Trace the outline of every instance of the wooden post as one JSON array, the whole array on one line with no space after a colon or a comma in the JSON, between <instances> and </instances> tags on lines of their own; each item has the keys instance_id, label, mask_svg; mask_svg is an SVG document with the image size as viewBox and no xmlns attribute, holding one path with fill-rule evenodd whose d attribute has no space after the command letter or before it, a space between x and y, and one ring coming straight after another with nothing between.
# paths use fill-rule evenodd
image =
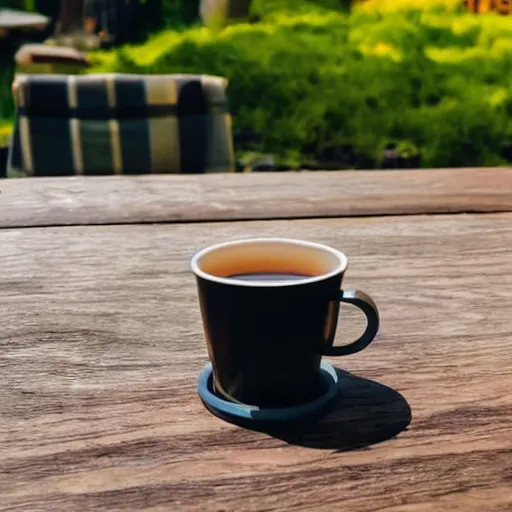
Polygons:
<instances>
[{"instance_id":1,"label":"wooden post","mask_svg":"<svg viewBox=\"0 0 512 512\"><path fill-rule=\"evenodd\" d=\"M56 26L55 40L58 44L62 44L66 46L72 46L83 49L92 49L100 46L100 40L98 36L87 31L85 27L84 11L85 9L85 0L61 0L60 5L60 13L59 20Z\"/></svg>"},{"instance_id":2,"label":"wooden post","mask_svg":"<svg viewBox=\"0 0 512 512\"><path fill-rule=\"evenodd\" d=\"M59 22L58 21L56 34L57 36L64 35L70 35L76 33L84 32L84 0L61 0L61 6Z\"/></svg>"},{"instance_id":3,"label":"wooden post","mask_svg":"<svg viewBox=\"0 0 512 512\"><path fill-rule=\"evenodd\" d=\"M230 21L247 19L249 16L252 0L201 0L200 5L200 16L204 25L220 26L230 22Z\"/></svg>"},{"instance_id":4,"label":"wooden post","mask_svg":"<svg viewBox=\"0 0 512 512\"><path fill-rule=\"evenodd\" d=\"M466 0L466 4L469 10L475 13L478 13L479 11L479 5L480 1L478 0Z\"/></svg>"}]
</instances>

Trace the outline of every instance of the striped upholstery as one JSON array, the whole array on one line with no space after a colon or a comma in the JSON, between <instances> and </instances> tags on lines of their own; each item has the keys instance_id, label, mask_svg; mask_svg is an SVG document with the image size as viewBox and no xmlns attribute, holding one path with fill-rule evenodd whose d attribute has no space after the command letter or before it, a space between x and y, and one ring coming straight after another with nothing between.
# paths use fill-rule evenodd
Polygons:
<instances>
[{"instance_id":1,"label":"striped upholstery","mask_svg":"<svg viewBox=\"0 0 512 512\"><path fill-rule=\"evenodd\" d=\"M17 109L17 121L11 146L10 165L12 175L16 175L16 169L26 176L43 176L166 173L194 173L231 172L235 170L235 164L230 117L225 89L227 82L224 78L199 75L135 75L114 74L77 76L49 75L18 75L13 88Z\"/></svg>"}]
</instances>

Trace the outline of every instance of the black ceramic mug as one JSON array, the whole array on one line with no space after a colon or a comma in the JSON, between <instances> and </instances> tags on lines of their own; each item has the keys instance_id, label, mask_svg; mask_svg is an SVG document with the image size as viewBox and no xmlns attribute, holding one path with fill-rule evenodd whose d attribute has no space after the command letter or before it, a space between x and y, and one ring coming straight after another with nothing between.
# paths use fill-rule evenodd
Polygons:
<instances>
[{"instance_id":1,"label":"black ceramic mug","mask_svg":"<svg viewBox=\"0 0 512 512\"><path fill-rule=\"evenodd\" d=\"M323 393L320 366L322 355L337 356L352 354L362 350L373 341L379 326L378 310L372 299L361 291L341 291L342 280L349 261L344 254L327 246L298 240L269 238L243 240L215 245L202 250L193 257L191 267L196 277L201 311L209 356L213 367L214 390L228 400L261 407L289 407L313 400ZM340 301L353 304L362 310L367 320L367 326L361 337L349 345L333 346L339 311Z\"/></svg>"}]
</instances>

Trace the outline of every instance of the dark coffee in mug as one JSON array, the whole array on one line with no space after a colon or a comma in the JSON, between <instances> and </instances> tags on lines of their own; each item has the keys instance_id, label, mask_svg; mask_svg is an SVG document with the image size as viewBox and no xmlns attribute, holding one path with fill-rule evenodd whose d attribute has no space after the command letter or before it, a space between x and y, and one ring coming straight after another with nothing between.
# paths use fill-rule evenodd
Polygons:
<instances>
[{"instance_id":1,"label":"dark coffee in mug","mask_svg":"<svg viewBox=\"0 0 512 512\"><path fill-rule=\"evenodd\" d=\"M377 308L370 297L361 292L340 290L342 279L348 264L347 258L340 252L326 246L298 240L280 239L251 239L216 245L199 252L192 260L192 269L196 276L200 304L209 357L212 363L215 390L226 399L264 408L287 407L302 404L315 399L324 392L320 369L321 355L346 355L362 350L374 339L379 323ZM333 346L339 311L339 302L349 302L361 308L367 317L368 324L364 334L352 344L338 347Z\"/></svg>"}]
</instances>

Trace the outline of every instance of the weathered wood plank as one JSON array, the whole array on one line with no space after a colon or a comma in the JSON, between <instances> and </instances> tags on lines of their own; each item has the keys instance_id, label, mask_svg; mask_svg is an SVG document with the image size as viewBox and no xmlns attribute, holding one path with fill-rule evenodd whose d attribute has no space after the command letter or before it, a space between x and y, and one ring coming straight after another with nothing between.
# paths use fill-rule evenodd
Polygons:
<instances>
[{"instance_id":1,"label":"weathered wood plank","mask_svg":"<svg viewBox=\"0 0 512 512\"><path fill-rule=\"evenodd\" d=\"M155 176L79 178L6 180L0 183L0 227L202 221L234 219L238 220L436 213L481 212L512 211L512 170L502 168L487 169L461 169L439 170L263 173L190 176Z\"/></svg>"},{"instance_id":2,"label":"weathered wood plank","mask_svg":"<svg viewBox=\"0 0 512 512\"><path fill-rule=\"evenodd\" d=\"M337 510L403 512L458 510L466 512L502 512L512 510L512 345L510 276L512 272L512 214L490 214L174 225L82 227L2 230L0 278L0 365L2 380L0 395L0 509L11 512L112 512ZM342 400L318 428L299 439L240 430L213 417L201 406L195 391L195 379L206 358L193 278L188 271L188 259L197 249L214 242L248 236L293 236L327 243L345 251L351 260L345 284L367 290L379 304L383 322L379 339L363 353L332 361L353 375L344 374ZM345 309L338 342L351 338L361 326L360 317ZM410 405L413 422L395 438L373 445L406 427Z\"/></svg>"}]
</instances>

